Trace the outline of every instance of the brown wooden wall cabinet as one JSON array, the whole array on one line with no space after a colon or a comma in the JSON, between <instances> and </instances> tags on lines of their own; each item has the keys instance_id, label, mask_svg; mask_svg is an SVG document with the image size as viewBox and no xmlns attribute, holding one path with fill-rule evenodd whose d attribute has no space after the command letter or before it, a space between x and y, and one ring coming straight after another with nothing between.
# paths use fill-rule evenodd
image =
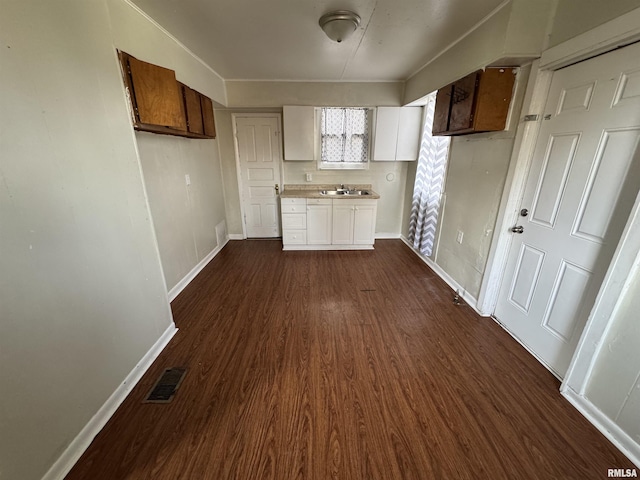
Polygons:
<instances>
[{"instance_id":1,"label":"brown wooden wall cabinet","mask_svg":"<svg viewBox=\"0 0 640 480\"><path fill-rule=\"evenodd\" d=\"M511 100L515 76L513 67L489 68L477 71L461 79L438 90L432 131L435 136L457 135L504 130Z\"/></svg>"},{"instance_id":2,"label":"brown wooden wall cabinet","mask_svg":"<svg viewBox=\"0 0 640 480\"><path fill-rule=\"evenodd\" d=\"M134 129L148 132L181 136L192 138L215 138L215 129L213 109L213 104L210 98L177 81L174 71L169 69L141 61L124 52L118 51L125 85L131 104L131 112Z\"/></svg>"}]
</instances>

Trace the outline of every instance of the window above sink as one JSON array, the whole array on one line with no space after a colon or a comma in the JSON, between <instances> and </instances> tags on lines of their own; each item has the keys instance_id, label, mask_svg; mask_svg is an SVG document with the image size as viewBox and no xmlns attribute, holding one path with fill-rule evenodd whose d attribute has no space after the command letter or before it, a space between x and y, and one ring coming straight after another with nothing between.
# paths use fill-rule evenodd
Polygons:
<instances>
[{"instance_id":1,"label":"window above sink","mask_svg":"<svg viewBox=\"0 0 640 480\"><path fill-rule=\"evenodd\" d=\"M368 169L371 149L371 129L373 109L364 107L321 107L317 109L318 123L318 138L319 142L318 169Z\"/></svg>"}]
</instances>

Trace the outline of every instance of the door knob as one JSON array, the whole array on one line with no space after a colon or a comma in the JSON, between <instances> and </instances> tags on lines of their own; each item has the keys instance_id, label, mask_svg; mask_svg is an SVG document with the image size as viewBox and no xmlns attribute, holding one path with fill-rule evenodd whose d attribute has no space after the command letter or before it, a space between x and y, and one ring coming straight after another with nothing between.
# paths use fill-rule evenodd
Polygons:
<instances>
[{"instance_id":1,"label":"door knob","mask_svg":"<svg viewBox=\"0 0 640 480\"><path fill-rule=\"evenodd\" d=\"M515 226L511 228L511 232L521 234L525 231L524 230L523 226Z\"/></svg>"},{"instance_id":2,"label":"door knob","mask_svg":"<svg viewBox=\"0 0 640 480\"><path fill-rule=\"evenodd\" d=\"M275 187L276 195L279 194L279 185L277 184L275 184Z\"/></svg>"}]
</instances>

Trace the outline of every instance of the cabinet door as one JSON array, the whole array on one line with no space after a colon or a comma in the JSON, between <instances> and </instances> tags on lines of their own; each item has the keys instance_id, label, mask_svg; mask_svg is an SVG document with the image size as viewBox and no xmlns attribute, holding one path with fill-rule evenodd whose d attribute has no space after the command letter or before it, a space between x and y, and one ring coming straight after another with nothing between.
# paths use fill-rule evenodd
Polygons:
<instances>
[{"instance_id":1,"label":"cabinet door","mask_svg":"<svg viewBox=\"0 0 640 480\"><path fill-rule=\"evenodd\" d=\"M212 138L216 138L216 132L214 118L213 105L212 100L208 97L204 95L200 94L201 105L203 120L204 135Z\"/></svg>"},{"instance_id":2,"label":"cabinet door","mask_svg":"<svg viewBox=\"0 0 640 480\"><path fill-rule=\"evenodd\" d=\"M422 129L423 107L401 107L399 113L399 117L397 135L397 144L395 157L396 161L414 161L418 158Z\"/></svg>"},{"instance_id":3,"label":"cabinet door","mask_svg":"<svg viewBox=\"0 0 640 480\"><path fill-rule=\"evenodd\" d=\"M283 106L283 113L284 139L284 160L290 160L307 161L315 159L315 109L311 106Z\"/></svg>"},{"instance_id":4,"label":"cabinet door","mask_svg":"<svg viewBox=\"0 0 640 480\"><path fill-rule=\"evenodd\" d=\"M440 134L448 131L449 125L449 119L451 104L453 85L451 84L438 90L436 98L436 102L432 130L432 134Z\"/></svg>"},{"instance_id":5,"label":"cabinet door","mask_svg":"<svg viewBox=\"0 0 640 480\"><path fill-rule=\"evenodd\" d=\"M479 72L475 72L457 81L453 84L452 99L449 127L449 131L454 132L471 128L473 124L473 118L474 106L477 82L480 74Z\"/></svg>"},{"instance_id":6,"label":"cabinet door","mask_svg":"<svg viewBox=\"0 0 640 480\"><path fill-rule=\"evenodd\" d=\"M201 106L200 95L198 92L183 84L180 84L182 91L186 111L187 129L190 133L204 134L203 118Z\"/></svg>"},{"instance_id":7,"label":"cabinet door","mask_svg":"<svg viewBox=\"0 0 640 480\"><path fill-rule=\"evenodd\" d=\"M360 245L372 245L375 240L376 207L377 205L356 205L354 213L354 234L353 243Z\"/></svg>"},{"instance_id":8,"label":"cabinet door","mask_svg":"<svg viewBox=\"0 0 640 480\"><path fill-rule=\"evenodd\" d=\"M170 127L177 130L186 131L186 121L181 93L173 70L168 69L141 61L125 54L124 58L130 76L132 101L133 99L138 123Z\"/></svg>"},{"instance_id":9,"label":"cabinet door","mask_svg":"<svg viewBox=\"0 0 640 480\"><path fill-rule=\"evenodd\" d=\"M341 204L342 200L336 200L333 205L332 234L332 244L349 245L353 244L354 220L354 206L350 204L347 205Z\"/></svg>"},{"instance_id":10,"label":"cabinet door","mask_svg":"<svg viewBox=\"0 0 640 480\"><path fill-rule=\"evenodd\" d=\"M477 91L477 98L475 112L475 116L473 124L476 131L499 131L505 128L507 119L515 81L515 74L513 68L487 68L482 74Z\"/></svg>"},{"instance_id":11,"label":"cabinet door","mask_svg":"<svg viewBox=\"0 0 640 480\"><path fill-rule=\"evenodd\" d=\"M398 137L398 132L400 111L400 107L377 107L376 112L375 130L374 139L372 160L377 161L395 161Z\"/></svg>"},{"instance_id":12,"label":"cabinet door","mask_svg":"<svg viewBox=\"0 0 640 480\"><path fill-rule=\"evenodd\" d=\"M332 243L332 205L307 205L307 243L310 245L327 245Z\"/></svg>"}]
</instances>

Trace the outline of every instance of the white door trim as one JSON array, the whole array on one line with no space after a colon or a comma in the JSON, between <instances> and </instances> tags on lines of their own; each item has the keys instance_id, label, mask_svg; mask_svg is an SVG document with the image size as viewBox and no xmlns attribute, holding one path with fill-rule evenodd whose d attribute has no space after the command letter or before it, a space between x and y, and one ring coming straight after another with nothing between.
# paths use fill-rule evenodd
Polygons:
<instances>
[{"instance_id":1,"label":"white door trim","mask_svg":"<svg viewBox=\"0 0 640 480\"><path fill-rule=\"evenodd\" d=\"M623 300L625 295L629 290L636 274L640 269L640 192L636 199L628 221L601 287L573 358L561 387L562 393L570 389L578 395L583 396L597 359L599 353L604 345L603 340L609 331L611 324L610 319L614 319Z\"/></svg>"},{"instance_id":2,"label":"white door trim","mask_svg":"<svg viewBox=\"0 0 640 480\"><path fill-rule=\"evenodd\" d=\"M586 398L585 393L591 374L603 344L602 340L611 326L621 298L628 289L634 274L640 267L640 199L639 195L605 277L567 372L560 388L561 393L597 428L619 448L632 461L640 468L640 446ZM546 99L553 70L566 66L640 39L640 8L630 12L544 52L540 61L534 62L523 108L523 114L542 114L541 99ZM487 266L481 287L478 303L478 310L494 312L501 282L504 274L512 234L507 230L515 219L523 193L540 121L523 123L521 118L516 137L505 189L501 202L496 225L497 232L491 244Z\"/></svg>"},{"instance_id":3,"label":"white door trim","mask_svg":"<svg viewBox=\"0 0 640 480\"><path fill-rule=\"evenodd\" d=\"M619 45L626 45L640 39L640 7L628 13L543 52L541 59L533 62L514 145L505 185L496 222L496 232L491 243L487 263L478 298L477 309L484 314L494 314L500 287L505 271L507 258L513 234L508 229L514 225L518 217L518 210L523 194L537 136L554 70L599 54L612 49ZM524 115L538 115L537 121L524 122Z\"/></svg>"},{"instance_id":4,"label":"white door trim","mask_svg":"<svg viewBox=\"0 0 640 480\"><path fill-rule=\"evenodd\" d=\"M242 197L243 187L241 175L241 169L239 155L239 149L237 139L237 125L236 120L239 118L276 118L278 123L278 135L279 149L281 158L279 159L280 165L280 179L279 181L281 192L284 185L284 165L283 161L282 122L282 113L232 113L232 118L233 138L236 169L241 213L242 235L242 239L247 239L244 202Z\"/></svg>"}]
</instances>

